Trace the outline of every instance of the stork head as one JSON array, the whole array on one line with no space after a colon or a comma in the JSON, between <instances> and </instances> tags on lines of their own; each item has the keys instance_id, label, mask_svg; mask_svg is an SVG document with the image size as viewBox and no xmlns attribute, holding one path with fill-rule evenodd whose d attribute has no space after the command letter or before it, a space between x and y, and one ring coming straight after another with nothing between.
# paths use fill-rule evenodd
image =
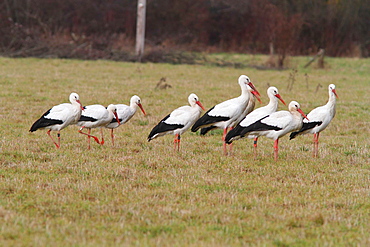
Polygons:
<instances>
[{"instance_id":1,"label":"stork head","mask_svg":"<svg viewBox=\"0 0 370 247\"><path fill-rule=\"evenodd\" d=\"M285 106L286 104L285 102L280 95L278 90L277 88L272 86L273 87L269 87L267 91L268 96L271 98L271 97L275 97L279 99Z\"/></svg>"},{"instance_id":2,"label":"stork head","mask_svg":"<svg viewBox=\"0 0 370 247\"><path fill-rule=\"evenodd\" d=\"M133 96L132 96L130 101L130 105L135 105L139 106L139 107L145 116L146 114L146 113L141 103L141 100L139 96L135 95Z\"/></svg>"},{"instance_id":3,"label":"stork head","mask_svg":"<svg viewBox=\"0 0 370 247\"><path fill-rule=\"evenodd\" d=\"M336 88L335 90L336 86L334 84L330 84L328 88L329 90L329 94L333 93L335 96L336 97L338 98L338 96L336 92Z\"/></svg>"},{"instance_id":4,"label":"stork head","mask_svg":"<svg viewBox=\"0 0 370 247\"><path fill-rule=\"evenodd\" d=\"M72 104L77 103L78 103L81 109L81 110L85 110L84 109L79 99L79 95L76 93L71 93L69 97L69 99Z\"/></svg>"},{"instance_id":5,"label":"stork head","mask_svg":"<svg viewBox=\"0 0 370 247\"><path fill-rule=\"evenodd\" d=\"M260 96L260 94L257 89L256 89L254 85L251 81L249 77L245 75L241 75L238 80L239 84L239 85L243 85L243 84L247 85L253 89L258 96Z\"/></svg>"},{"instance_id":6,"label":"stork head","mask_svg":"<svg viewBox=\"0 0 370 247\"><path fill-rule=\"evenodd\" d=\"M290 112L297 111L305 118L309 121L309 120L304 112L300 109L300 105L299 103L295 101L291 101L288 107L289 107L289 110Z\"/></svg>"},{"instance_id":7,"label":"stork head","mask_svg":"<svg viewBox=\"0 0 370 247\"><path fill-rule=\"evenodd\" d=\"M197 105L202 109L205 110L205 109L199 100L198 96L196 94L192 93L191 93L188 98L189 105L190 104L193 108L196 104Z\"/></svg>"},{"instance_id":8,"label":"stork head","mask_svg":"<svg viewBox=\"0 0 370 247\"><path fill-rule=\"evenodd\" d=\"M117 109L115 105L114 104L110 104L107 108L107 110L112 112L118 123L120 125L121 123L118 116L117 111Z\"/></svg>"}]
</instances>

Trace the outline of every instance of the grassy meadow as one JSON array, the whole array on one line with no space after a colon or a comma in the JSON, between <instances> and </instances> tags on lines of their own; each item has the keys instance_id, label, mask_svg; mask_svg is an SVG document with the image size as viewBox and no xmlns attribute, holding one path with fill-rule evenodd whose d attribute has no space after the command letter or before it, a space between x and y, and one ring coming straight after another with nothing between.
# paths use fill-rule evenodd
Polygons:
<instances>
[{"instance_id":1,"label":"grassy meadow","mask_svg":"<svg viewBox=\"0 0 370 247\"><path fill-rule=\"evenodd\" d=\"M0 57L0 122L0 246L370 246L370 210L370 59L326 58L326 68L303 67L309 58L293 57L289 59L289 66L298 70L264 70L196 65L144 64L104 61L88 61L32 58L14 59ZM180 153L173 152L173 136L160 137L148 143L146 139L150 131L164 116L177 107L188 104L186 99L190 93L196 93L207 110L219 102L241 95L237 80L240 74L248 75L262 95L263 104L256 103L256 108L268 103L266 90L269 85L276 86L287 104L292 100L298 100L304 113L327 102L328 94L327 86L331 83L337 84L337 114L332 122L320 136L319 159L312 158L312 135L301 136L289 142L288 135L280 139L278 163L273 160L273 141L262 136L259 141L258 158L254 159L252 140L245 139L234 142L233 155L225 157L222 153L221 131L215 131L204 137L189 131L182 135ZM78 126L71 126L61 131L61 148L57 150L44 130L29 133L30 125L51 107L67 101L71 92L78 92L83 105L119 103L129 104L130 97L135 94L140 95L147 117L139 111L128 123L115 130L115 146L111 145L109 130L104 130L106 143L102 146L92 141L91 150L87 150L87 138L77 132ZM262 64L268 57L217 54L213 57L253 64ZM156 89L156 84L163 76L172 88ZM278 110L287 110L280 102ZM92 130L93 134L99 135L99 130Z\"/></svg>"}]
</instances>

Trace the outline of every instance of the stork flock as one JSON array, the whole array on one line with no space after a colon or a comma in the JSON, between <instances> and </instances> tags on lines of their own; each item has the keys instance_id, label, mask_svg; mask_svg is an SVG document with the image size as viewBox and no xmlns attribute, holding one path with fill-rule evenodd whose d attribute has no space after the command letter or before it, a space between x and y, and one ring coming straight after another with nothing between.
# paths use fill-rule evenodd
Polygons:
<instances>
[{"instance_id":1,"label":"stork flock","mask_svg":"<svg viewBox=\"0 0 370 247\"><path fill-rule=\"evenodd\" d=\"M33 132L39 129L48 129L47 133L57 148L60 148L60 131L70 125L75 125L80 126L79 133L88 136L88 149L90 149L90 138L93 138L97 143L102 145L105 143L102 129L103 127L111 129L112 144L114 145L114 137L113 130L131 119L136 112L138 107L142 110L143 114L147 115L141 103L140 97L136 95L132 96L130 101L130 105L120 104L111 104L107 107L98 104L85 106L83 107L79 99L79 95L76 93L71 93L69 99L72 104L66 103L60 104L53 107L44 113L31 127L29 131ZM91 128L100 128L101 139L91 134ZM58 143L53 139L50 133L52 131L57 131ZM85 128L87 129L88 133L81 131Z\"/></svg>"},{"instance_id":2,"label":"stork flock","mask_svg":"<svg viewBox=\"0 0 370 247\"><path fill-rule=\"evenodd\" d=\"M277 88L272 86L267 89L267 94L270 102L265 106L255 109L256 99L261 103L260 94L247 75L241 75L238 80L241 91L241 96L221 102L212 107L201 116L202 110L205 110L197 95L192 92L188 97L189 105L179 107L167 115L152 129L147 138L148 142L158 137L170 134L174 135L174 149L179 151L181 135L189 129L193 132L200 130L200 135L204 135L214 129L222 129L223 151L225 155L232 151L232 142L244 138L254 139L254 155L257 155L257 140L261 135L274 140L274 159L278 160L278 147L279 139L290 132L290 139L309 133L314 135L314 142L313 156L317 158L318 154L319 133L327 127L335 115L337 94L334 83L328 86L329 98L328 102L324 105L316 108L306 115L301 109L298 101L291 101L288 106L288 111L277 111L279 100L286 105ZM90 137L99 144L104 145L103 127L111 130L112 145L114 145L114 137L113 130L131 119L139 107L145 116L146 115L140 99L137 95L132 96L129 106L122 104L112 104L107 107L100 105L90 105L82 107L78 93L71 93L69 99L71 103L64 103L53 107L44 113L32 126L29 131L33 132L39 129L48 129L47 133L57 148L60 148L60 131L70 125L76 125L80 127L78 132L88 137L88 146L90 150ZM100 139L90 133L92 128L100 128ZM58 143L51 135L51 131L57 131ZM87 128L87 133L82 131Z\"/></svg>"}]
</instances>

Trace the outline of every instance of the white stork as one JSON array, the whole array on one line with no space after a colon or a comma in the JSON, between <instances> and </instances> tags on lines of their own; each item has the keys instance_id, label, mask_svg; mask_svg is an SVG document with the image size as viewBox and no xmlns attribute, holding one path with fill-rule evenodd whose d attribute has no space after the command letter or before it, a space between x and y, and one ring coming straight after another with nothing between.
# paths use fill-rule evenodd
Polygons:
<instances>
[{"instance_id":1,"label":"white stork","mask_svg":"<svg viewBox=\"0 0 370 247\"><path fill-rule=\"evenodd\" d=\"M278 111L266 116L252 124L247 127L243 127L240 125L236 126L233 130L228 133L224 141L229 144L233 141L248 134L260 136L265 136L269 138L274 140L274 154L275 162L278 158L278 144L279 138L283 136L292 131L299 130L302 126L302 116L307 119L307 117L300 108L299 102L293 101L289 105L289 111ZM236 135L232 132L240 133Z\"/></svg>"},{"instance_id":2,"label":"white stork","mask_svg":"<svg viewBox=\"0 0 370 247\"><path fill-rule=\"evenodd\" d=\"M334 117L336 112L336 99L338 96L336 92L335 85L331 83L328 87L329 95L329 99L326 105L318 107L312 110L307 116L311 121L304 119L302 128L298 131L291 133L290 139L294 139L298 135L309 134L307 133L314 134L313 142L314 144L313 156L316 157L318 156L318 146L319 140L318 142L320 132L324 130L327 127ZM313 126L312 124L314 121L320 125Z\"/></svg>"},{"instance_id":3,"label":"white stork","mask_svg":"<svg viewBox=\"0 0 370 247\"><path fill-rule=\"evenodd\" d=\"M113 144L114 146L114 137L113 130L121 125L122 125L127 122L133 117L136 112L138 107L140 108L144 115L146 115L145 111L141 103L141 100L139 96L135 95L131 97L129 106L124 104L115 104L117 111L117 115L120 122L120 124L114 117L112 120L109 124L104 127L111 129L112 146Z\"/></svg>"},{"instance_id":4,"label":"white stork","mask_svg":"<svg viewBox=\"0 0 370 247\"><path fill-rule=\"evenodd\" d=\"M269 87L267 90L267 94L270 100L268 104L265 106L256 109L247 115L239 124L241 127L245 128L264 117L273 113L277 111L278 105L278 100L280 100L285 106L286 104L280 95L278 89L275 87ZM254 139L254 152L256 156L257 143L258 139L258 135L249 135L245 136L251 139ZM241 133L237 133L236 130L232 130L234 131L228 136L233 135L238 135ZM243 128L239 128L240 130Z\"/></svg>"},{"instance_id":5,"label":"white stork","mask_svg":"<svg viewBox=\"0 0 370 247\"><path fill-rule=\"evenodd\" d=\"M180 146L180 139L182 134L191 127L200 116L202 108L204 111L204 108L200 102L197 96L193 93L189 95L188 100L190 106L183 106L176 109L164 118L153 128L148 137L148 142L155 138L168 134L175 134L174 145L175 150L179 150Z\"/></svg>"},{"instance_id":6,"label":"white stork","mask_svg":"<svg viewBox=\"0 0 370 247\"><path fill-rule=\"evenodd\" d=\"M90 149L90 137L94 138L97 143L103 145L104 143L104 139L103 134L102 127L104 127L112 121L113 117L115 117L119 125L120 122L117 115L116 110L116 105L110 104L107 108L101 105L95 105L91 105L85 106L80 118L76 125L81 126L79 133L83 134L88 136L88 149ZM100 128L101 136L101 142L96 136L90 135L91 128ZM88 128L88 133L81 132L84 128Z\"/></svg>"},{"instance_id":7,"label":"white stork","mask_svg":"<svg viewBox=\"0 0 370 247\"><path fill-rule=\"evenodd\" d=\"M245 110L235 122L238 123L247 115L254 110L256 101L256 98L261 104L262 102L256 91L254 91L248 84L247 87L250 93L249 101ZM201 128L200 135L204 135L210 131L219 127L212 125L207 127Z\"/></svg>"},{"instance_id":8,"label":"white stork","mask_svg":"<svg viewBox=\"0 0 370 247\"><path fill-rule=\"evenodd\" d=\"M29 131L33 132L39 129L49 129L47 133L57 148L61 147L60 146L60 130L61 130L69 125L77 123L77 122L81 115L83 108L79 99L79 95L76 93L71 93L69 97L71 104L67 103L60 104L53 107L44 113L32 126ZM58 143L56 143L50 133L52 131L57 131Z\"/></svg>"},{"instance_id":9,"label":"white stork","mask_svg":"<svg viewBox=\"0 0 370 247\"><path fill-rule=\"evenodd\" d=\"M237 119L236 123L239 123L244 117L250 113L255 109L256 99L262 104L262 102L259 95L258 96L258 92L254 90L248 85L248 89L250 93L250 97L249 101L245 110L238 120Z\"/></svg>"},{"instance_id":10,"label":"white stork","mask_svg":"<svg viewBox=\"0 0 370 247\"><path fill-rule=\"evenodd\" d=\"M238 80L242 92L240 96L236 98L231 99L218 104L214 106L210 109L199 119L195 123L191 130L191 131L196 132L200 128L211 126L215 126L224 130L222 138L223 142L226 135L228 128L236 125L241 116L244 112L248 104L250 96L250 93L247 86L248 85L259 95L260 95L253 84L250 80L246 75L241 75ZM224 150L224 153L227 154L225 142L223 146Z\"/></svg>"}]
</instances>

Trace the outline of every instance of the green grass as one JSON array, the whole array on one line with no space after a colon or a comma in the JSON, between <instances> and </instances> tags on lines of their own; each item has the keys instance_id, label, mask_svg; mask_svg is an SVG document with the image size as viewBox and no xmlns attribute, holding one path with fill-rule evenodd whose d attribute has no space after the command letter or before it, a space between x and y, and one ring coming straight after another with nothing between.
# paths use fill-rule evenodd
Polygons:
<instances>
[{"instance_id":1,"label":"green grass","mask_svg":"<svg viewBox=\"0 0 370 247\"><path fill-rule=\"evenodd\" d=\"M289 59L289 65L298 69L292 91L287 90L290 70L275 71L192 65L140 64L103 61L88 61L45 59L18 59L0 58L0 85L1 89L0 134L1 161L0 178L0 246L7 246L224 246L369 246L370 213L370 140L370 101L369 59L326 58L327 68L322 71L313 67L302 69L308 58L298 57ZM173 152L173 136L164 136L149 143L145 140L153 126L174 108L186 104L189 93L196 93L206 108L240 94L237 78L241 74L248 75L262 94L263 105L267 103L266 90L269 84L278 87L281 95L287 103L297 99L305 113L327 102L327 84L335 83L339 97L337 104L337 115L320 137L319 159L312 159L312 136L301 136L290 142L287 136L280 140L280 158L278 162L273 161L273 140L260 137L258 158L254 160L252 141L248 139L235 142L233 156L222 156L221 131L201 138L197 133L186 132L182 137L182 147L179 153ZM110 146L109 131L105 131L106 143L103 147L93 142L91 150L87 150L87 138L77 133L78 127L71 126L61 131L62 147L57 151L44 130L31 133L27 132L33 122L52 106L67 101L72 90L79 93L83 105L95 104L128 103L131 96L136 94L141 97L147 116L137 113L130 122L116 130L116 146ZM246 55L225 55L230 60L263 62L267 57ZM154 90L161 76L173 87L165 90ZM318 83L323 86L316 92ZM279 110L286 108L280 104Z\"/></svg>"}]
</instances>

